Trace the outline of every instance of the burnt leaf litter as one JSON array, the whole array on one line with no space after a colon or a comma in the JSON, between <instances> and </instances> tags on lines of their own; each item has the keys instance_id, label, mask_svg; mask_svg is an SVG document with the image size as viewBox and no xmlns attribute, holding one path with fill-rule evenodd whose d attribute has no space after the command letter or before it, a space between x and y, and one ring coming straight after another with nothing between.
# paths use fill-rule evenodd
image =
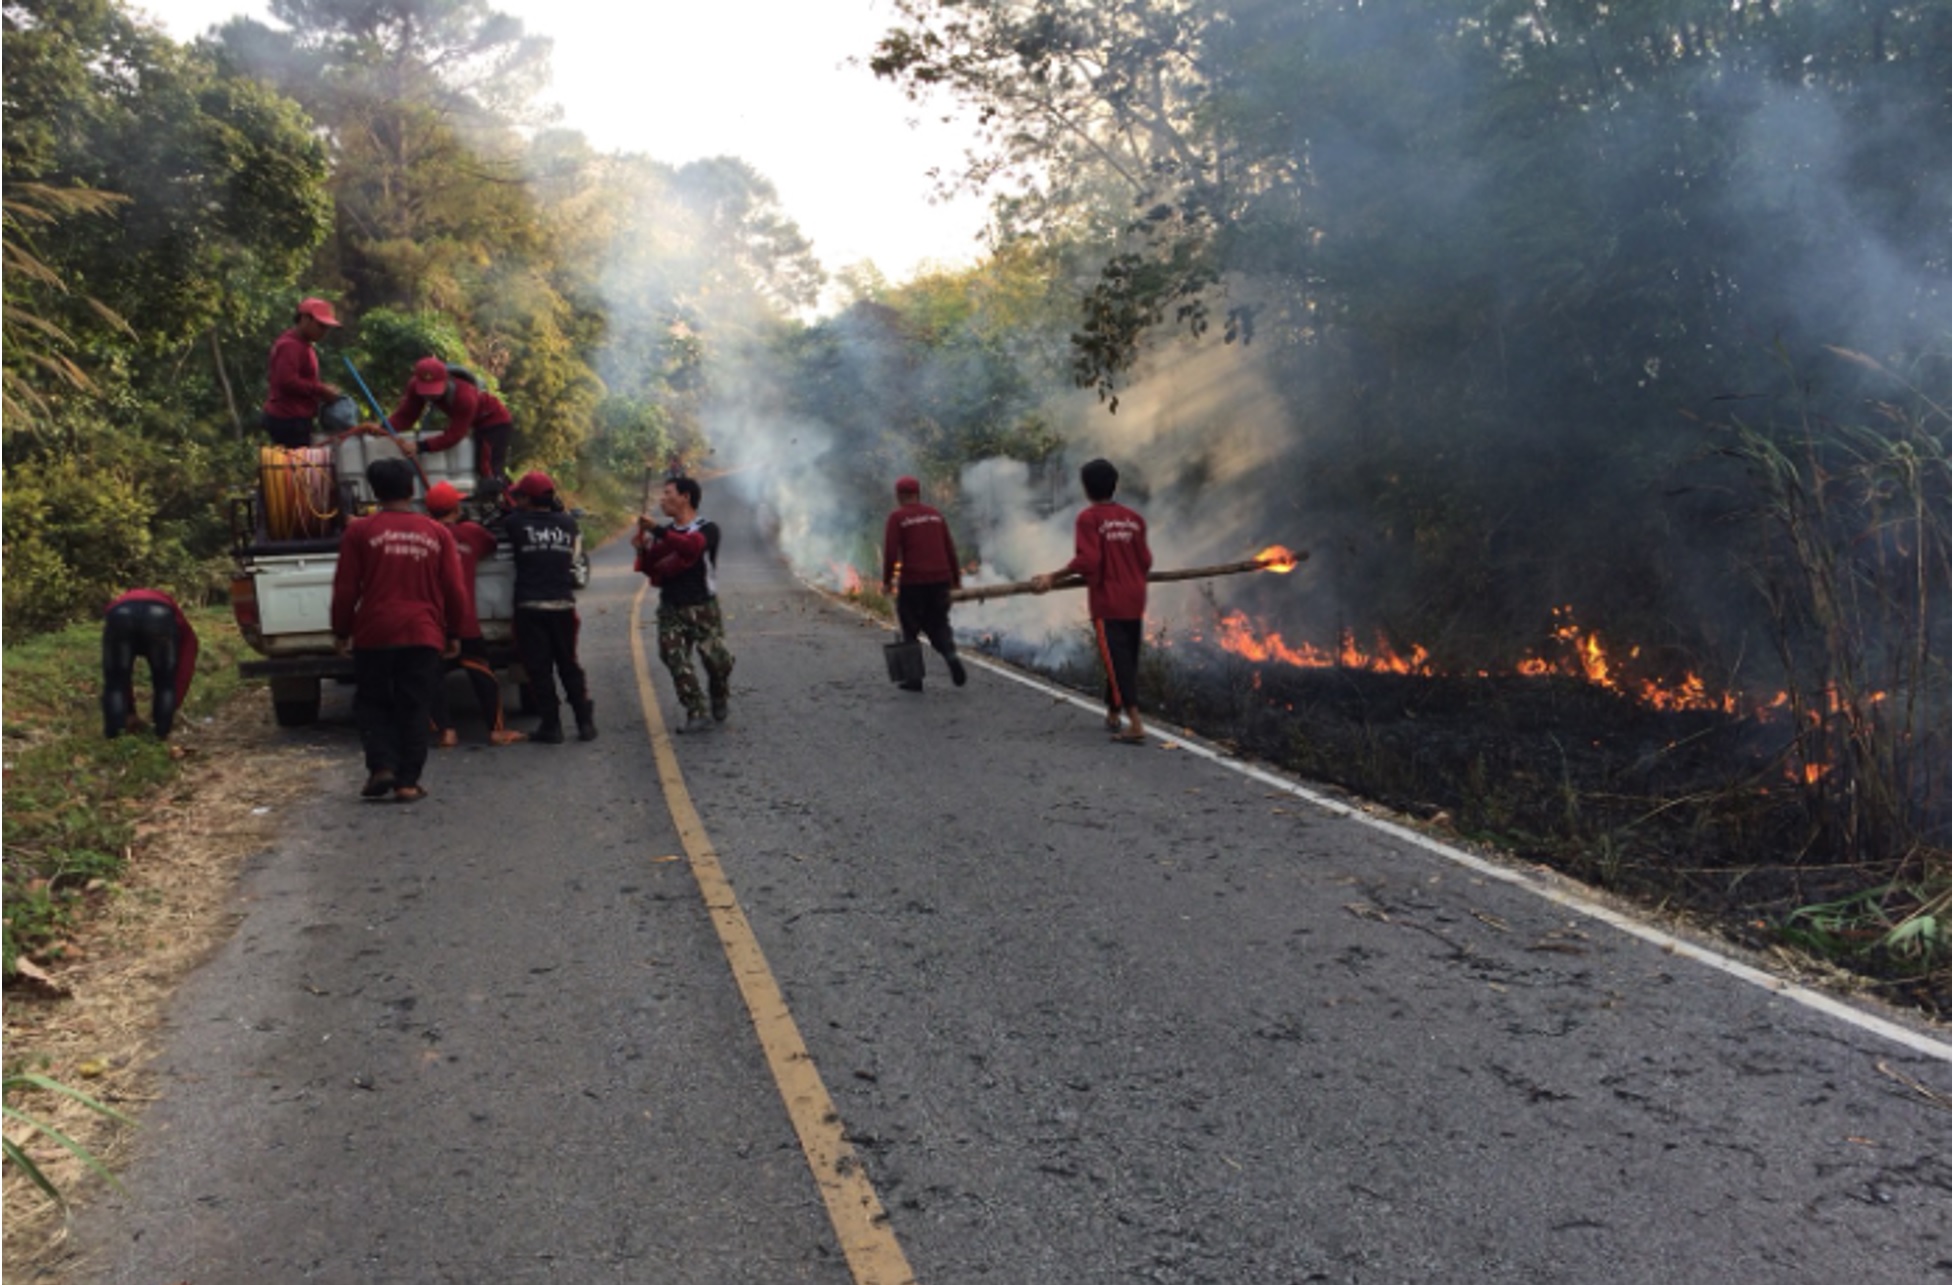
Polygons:
<instances>
[{"instance_id":1,"label":"burnt leaf litter","mask_svg":"<svg viewBox=\"0 0 1952 1285\"><path fill-rule=\"evenodd\" d=\"M1770 720L1710 709L1662 710L1570 676L1430 676L1262 664L1194 645L1148 655L1142 697L1149 714L1255 759L1692 922L1754 951L1788 948L1852 973L1877 995L1939 1018L1952 1012L1952 968L1873 950L1838 951L1838 937L1798 932L1797 911L1864 895L1894 879L1897 864L1847 863L1822 850L1787 754L1788 729ZM1081 661L1049 675L1094 696L1103 682L1094 669ZM1007 657L1009 649L987 640L984 648Z\"/></svg>"}]
</instances>

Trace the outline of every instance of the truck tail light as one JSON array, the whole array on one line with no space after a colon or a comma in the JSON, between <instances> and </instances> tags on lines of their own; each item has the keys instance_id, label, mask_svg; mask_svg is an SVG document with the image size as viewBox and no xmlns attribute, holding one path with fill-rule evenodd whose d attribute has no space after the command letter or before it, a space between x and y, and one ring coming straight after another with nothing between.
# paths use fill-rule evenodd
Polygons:
<instances>
[{"instance_id":1,"label":"truck tail light","mask_svg":"<svg viewBox=\"0 0 1952 1285\"><path fill-rule=\"evenodd\" d=\"M234 618L247 643L256 648L261 639L261 620L256 596L254 579L246 574L233 577L230 583L230 599Z\"/></svg>"}]
</instances>

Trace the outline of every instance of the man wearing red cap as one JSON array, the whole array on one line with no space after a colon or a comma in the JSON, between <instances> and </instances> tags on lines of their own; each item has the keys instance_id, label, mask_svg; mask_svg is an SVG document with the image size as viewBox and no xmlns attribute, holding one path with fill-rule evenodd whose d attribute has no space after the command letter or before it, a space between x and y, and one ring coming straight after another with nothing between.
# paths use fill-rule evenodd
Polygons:
<instances>
[{"instance_id":1,"label":"man wearing red cap","mask_svg":"<svg viewBox=\"0 0 1952 1285\"><path fill-rule=\"evenodd\" d=\"M329 330L340 326L328 301L308 297L298 304L293 325L279 336L270 350L267 399L263 409L264 426L274 444L293 449L311 445L314 422L322 405L341 396L338 386L322 381L315 345Z\"/></svg>"},{"instance_id":2,"label":"man wearing red cap","mask_svg":"<svg viewBox=\"0 0 1952 1285\"><path fill-rule=\"evenodd\" d=\"M498 397L479 386L472 374L433 355L416 361L407 391L387 422L397 435L411 432L428 406L444 412L448 423L441 433L427 440L402 442L407 453L435 453L449 449L472 434L476 445L478 475L484 478L504 479L512 434L512 415Z\"/></svg>"},{"instance_id":3,"label":"man wearing red cap","mask_svg":"<svg viewBox=\"0 0 1952 1285\"><path fill-rule=\"evenodd\" d=\"M919 480L906 475L895 482L898 506L888 517L884 526L883 593L895 593L897 615L904 640L912 642L924 634L946 661L955 686L966 684L967 672L959 658L949 620L951 591L961 587L961 572L956 548L942 513L921 501ZM904 690L920 692L923 684L919 678L900 684Z\"/></svg>"},{"instance_id":4,"label":"man wearing red cap","mask_svg":"<svg viewBox=\"0 0 1952 1285\"><path fill-rule=\"evenodd\" d=\"M518 480L508 493L517 507L503 519L503 530L510 543L515 562L514 633L528 678L531 698L543 720L529 738L533 744L560 744L564 740L556 682L557 673L576 719L580 741L591 741L598 736L584 671L576 655L580 622L575 603L575 564L580 548L580 530L574 517L563 510L550 476L533 470Z\"/></svg>"},{"instance_id":5,"label":"man wearing red cap","mask_svg":"<svg viewBox=\"0 0 1952 1285\"><path fill-rule=\"evenodd\" d=\"M461 496L454 484L442 480L428 490L425 501L429 515L446 527L455 540L461 563L461 576L465 600L458 662L466 673L482 716L489 726L488 743L499 747L527 740L525 733L505 727L499 680L493 670L477 615L476 590L478 568L497 548L496 535L480 524L461 517ZM459 743L446 696L446 682L436 683L431 719L438 730L436 745L449 749Z\"/></svg>"}]
</instances>

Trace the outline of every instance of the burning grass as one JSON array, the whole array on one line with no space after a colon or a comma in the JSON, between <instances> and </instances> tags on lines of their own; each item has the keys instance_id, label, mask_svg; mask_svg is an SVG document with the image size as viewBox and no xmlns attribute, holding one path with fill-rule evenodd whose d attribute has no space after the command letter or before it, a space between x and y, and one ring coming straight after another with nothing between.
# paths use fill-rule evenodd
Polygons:
<instances>
[{"instance_id":1,"label":"burning grass","mask_svg":"<svg viewBox=\"0 0 1952 1285\"><path fill-rule=\"evenodd\" d=\"M1154 639L1142 671L1142 697L1149 711L1252 756L1661 909L1710 922L1736 943L1758 949L1791 947L1845 966L1887 997L1941 1017L1952 1010L1952 965L1937 929L1952 879L1946 853L1927 865L1916 850L1877 860L1845 860L1825 849L1811 815L1824 775L1807 771L1792 718L1747 710L1701 685L1629 684L1616 665L1594 671L1563 661L1501 674L1441 675L1422 653L1344 643L1333 652L1244 631L1223 614L1218 629L1181 640ZM1057 678L1094 693L1102 682L1085 649Z\"/></svg>"}]
</instances>

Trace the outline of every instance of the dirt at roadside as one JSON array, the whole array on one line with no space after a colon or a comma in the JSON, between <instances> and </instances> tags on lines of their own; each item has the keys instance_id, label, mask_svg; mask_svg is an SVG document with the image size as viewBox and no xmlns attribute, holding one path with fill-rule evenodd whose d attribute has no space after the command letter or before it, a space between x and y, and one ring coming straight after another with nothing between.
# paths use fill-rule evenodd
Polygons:
<instances>
[{"instance_id":1,"label":"dirt at roadside","mask_svg":"<svg viewBox=\"0 0 1952 1285\"><path fill-rule=\"evenodd\" d=\"M272 843L294 802L316 793L324 749L276 729L265 692L246 692L210 720L181 727L171 741L181 753L182 772L150 805L138 825L125 880L80 933L78 957L51 973L59 993L23 987L8 989L4 1007L5 1056L9 1067L40 1072L93 1095L137 1121L137 1129L115 1123L48 1093L24 1096L17 1105L78 1140L115 1171L135 1140L145 1104L154 1097L149 1064L160 1048L166 1005L183 978L229 936L242 915L234 894L242 862ZM75 1267L66 1250L67 1216L10 1165L4 1183L4 1252L8 1281L65 1281ZM90 1199L101 1182L58 1148L29 1142L30 1153L75 1204Z\"/></svg>"}]
</instances>

